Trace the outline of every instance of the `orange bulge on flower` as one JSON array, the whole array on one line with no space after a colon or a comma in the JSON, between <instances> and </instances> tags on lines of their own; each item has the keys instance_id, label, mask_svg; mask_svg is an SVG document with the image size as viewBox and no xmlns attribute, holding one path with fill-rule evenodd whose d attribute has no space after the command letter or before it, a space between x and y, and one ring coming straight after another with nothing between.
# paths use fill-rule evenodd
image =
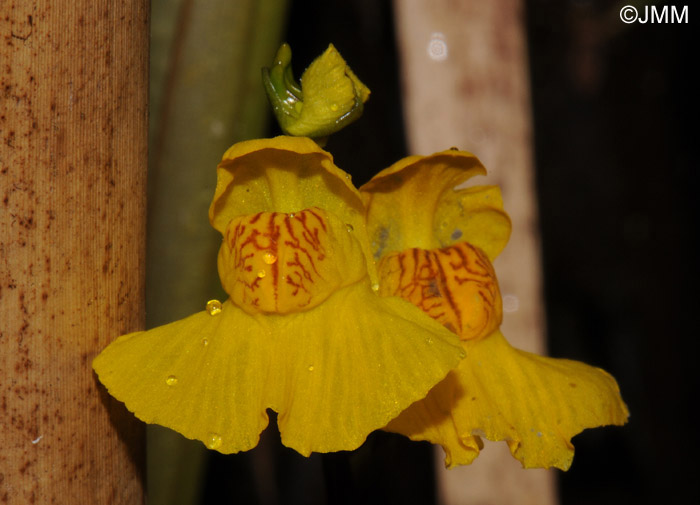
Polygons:
<instances>
[{"instance_id":1,"label":"orange bulge on flower","mask_svg":"<svg viewBox=\"0 0 700 505\"><path fill-rule=\"evenodd\" d=\"M257 214L235 218L227 225L219 255L218 265L223 287L231 296L233 302L248 313L265 312L283 314L316 307L341 287L355 283L367 275L364 262L353 261L353 258L362 258L363 254L358 241L347 231L347 226L319 208L311 208L294 213L262 212Z\"/></svg>"},{"instance_id":2,"label":"orange bulge on flower","mask_svg":"<svg viewBox=\"0 0 700 505\"><path fill-rule=\"evenodd\" d=\"M332 157L307 138L276 137L239 143L228 149L217 169L217 184L209 215L212 226L223 235L217 263L221 281L230 298L222 304L212 300L204 311L160 327L119 337L96 358L92 365L108 391L144 422L162 424L225 454L254 448L268 421L267 409L276 410L282 442L302 454L355 449L371 431L381 428L412 403L421 398L455 366L463 354L458 337L399 297L379 297L371 287L378 282L364 221L365 210L362 199L347 174L334 165Z\"/></svg>"},{"instance_id":3,"label":"orange bulge on flower","mask_svg":"<svg viewBox=\"0 0 700 505\"><path fill-rule=\"evenodd\" d=\"M487 256L479 249L465 242L443 248L429 250L413 248L400 252L392 252L381 258L378 268L381 281L379 293L385 296L399 296L411 302L449 329L459 335L462 340L470 340L488 336L500 326L502 316L501 297L494 270Z\"/></svg>"},{"instance_id":4,"label":"orange bulge on flower","mask_svg":"<svg viewBox=\"0 0 700 505\"><path fill-rule=\"evenodd\" d=\"M387 430L439 444L445 449L447 467L473 462L482 447L481 437L496 441L506 441L512 453L526 468L554 466L566 470L574 457L570 438L584 429L609 424L625 424L628 414L615 380L604 371L579 362L538 356L512 348L498 330L502 317L501 296L491 262L506 245L510 232L510 220L505 213L498 188L491 186L464 187L463 183L475 175L486 174L477 157L465 152L450 150L425 157L415 156L404 159L378 174L361 189L367 209L367 223L373 255L377 260L382 295L400 295L459 335L467 357L422 400L415 403L386 426Z\"/></svg>"}]
</instances>

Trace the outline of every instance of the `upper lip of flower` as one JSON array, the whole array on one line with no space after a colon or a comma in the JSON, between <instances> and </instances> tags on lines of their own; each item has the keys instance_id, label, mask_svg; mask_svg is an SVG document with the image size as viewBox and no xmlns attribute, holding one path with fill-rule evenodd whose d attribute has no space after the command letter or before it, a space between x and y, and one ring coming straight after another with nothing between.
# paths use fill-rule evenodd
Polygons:
<instances>
[{"instance_id":1,"label":"upper lip of flower","mask_svg":"<svg viewBox=\"0 0 700 505\"><path fill-rule=\"evenodd\" d=\"M511 229L510 219L504 210L499 188L495 186L480 186L462 187L463 183L477 175L483 175L487 172L480 161L471 153L451 149L428 156L409 156L380 172L360 188L367 210L367 227L375 260L392 251L398 252L411 248L434 249L462 242L467 242L482 249L490 259L495 258L505 246L509 238Z\"/></svg>"}]
</instances>

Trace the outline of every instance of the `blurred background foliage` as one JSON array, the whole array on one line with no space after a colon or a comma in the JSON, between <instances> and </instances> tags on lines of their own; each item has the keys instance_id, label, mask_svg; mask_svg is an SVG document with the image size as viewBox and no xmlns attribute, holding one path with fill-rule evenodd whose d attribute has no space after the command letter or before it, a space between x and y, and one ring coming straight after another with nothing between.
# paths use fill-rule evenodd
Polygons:
<instances>
[{"instance_id":1,"label":"blurred background foliage","mask_svg":"<svg viewBox=\"0 0 700 505\"><path fill-rule=\"evenodd\" d=\"M551 355L582 360L608 369L618 380L633 417L627 427L587 431L574 439L577 451L572 470L559 476L561 504L602 504L672 502L674 497L698 495L692 482L699 466L691 460L691 449L699 443L691 411L697 383L694 372L698 346L694 321L698 298L694 279L697 275L697 162L689 103L697 87L690 77L690 24L625 25L619 21L620 2L531 0L525 3L534 111L536 162L549 345ZM269 64L281 40L291 43L296 76L332 42L373 93L361 120L330 139L327 148L358 185L406 154L391 1L152 0L151 115L147 311L149 328L201 310L209 298L223 298L215 268L220 236L208 225L207 210L215 183L215 167L225 149L241 139L277 135L260 82L260 67ZM383 433L373 434L359 451L304 458L280 445L275 426L265 432L258 448L245 454L222 456L163 428L149 428L149 503L153 505L218 504L435 503L435 486L431 448Z\"/></svg>"},{"instance_id":2,"label":"blurred background foliage","mask_svg":"<svg viewBox=\"0 0 700 505\"><path fill-rule=\"evenodd\" d=\"M214 169L224 151L234 142L265 135L268 125L267 100L260 84L260 68L267 63L281 41L288 3L284 0L152 0L152 14L149 164L147 286L147 326L151 327L166 323L203 309L206 301L213 298L224 299L216 269L216 257L221 237L208 224L208 208L216 181ZM148 495L150 504L172 505L198 503L208 456L202 444L188 440L169 430L151 425L148 432Z\"/></svg>"}]
</instances>

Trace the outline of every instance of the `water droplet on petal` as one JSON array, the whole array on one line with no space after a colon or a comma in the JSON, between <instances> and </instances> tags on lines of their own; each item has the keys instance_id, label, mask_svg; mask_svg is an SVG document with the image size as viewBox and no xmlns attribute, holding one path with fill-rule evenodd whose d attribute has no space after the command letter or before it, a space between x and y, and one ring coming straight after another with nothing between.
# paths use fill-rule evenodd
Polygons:
<instances>
[{"instance_id":1,"label":"water droplet on petal","mask_svg":"<svg viewBox=\"0 0 700 505\"><path fill-rule=\"evenodd\" d=\"M429 338L426 338L426 343L430 345L431 344L433 343L433 339L431 337L427 337Z\"/></svg>"},{"instance_id":2,"label":"water droplet on petal","mask_svg":"<svg viewBox=\"0 0 700 505\"><path fill-rule=\"evenodd\" d=\"M213 316L220 314L222 311L222 305L220 301L218 300L213 299L208 301L206 305L206 309L209 314Z\"/></svg>"},{"instance_id":3,"label":"water droplet on petal","mask_svg":"<svg viewBox=\"0 0 700 505\"><path fill-rule=\"evenodd\" d=\"M257 272L257 277L262 279L263 278L266 276L266 272L265 270L261 270Z\"/></svg>"},{"instance_id":4,"label":"water droplet on petal","mask_svg":"<svg viewBox=\"0 0 700 505\"><path fill-rule=\"evenodd\" d=\"M177 384L178 380L176 376L174 375L169 375L166 380L166 384L169 386L173 386Z\"/></svg>"},{"instance_id":5,"label":"water droplet on petal","mask_svg":"<svg viewBox=\"0 0 700 505\"><path fill-rule=\"evenodd\" d=\"M308 370L309 371L311 372L314 371L314 367L313 365L309 365Z\"/></svg>"},{"instance_id":6,"label":"water droplet on petal","mask_svg":"<svg viewBox=\"0 0 700 505\"><path fill-rule=\"evenodd\" d=\"M222 439L220 435L216 433L209 433L205 442L206 446L210 449L218 449L222 444Z\"/></svg>"},{"instance_id":7,"label":"water droplet on petal","mask_svg":"<svg viewBox=\"0 0 700 505\"><path fill-rule=\"evenodd\" d=\"M376 292L379 290L379 285L378 283L374 283L371 285L371 289Z\"/></svg>"},{"instance_id":8,"label":"water droplet on petal","mask_svg":"<svg viewBox=\"0 0 700 505\"><path fill-rule=\"evenodd\" d=\"M206 347L207 346L209 345L209 342L207 338L203 338L202 341L202 345Z\"/></svg>"},{"instance_id":9,"label":"water droplet on petal","mask_svg":"<svg viewBox=\"0 0 700 505\"><path fill-rule=\"evenodd\" d=\"M290 219L295 217L295 214L294 213L290 213L286 216L289 218L290 218Z\"/></svg>"},{"instance_id":10,"label":"water droplet on petal","mask_svg":"<svg viewBox=\"0 0 700 505\"><path fill-rule=\"evenodd\" d=\"M332 105L331 103L330 109L335 112L336 111L337 111L339 107L337 103L333 103Z\"/></svg>"},{"instance_id":11,"label":"water droplet on petal","mask_svg":"<svg viewBox=\"0 0 700 505\"><path fill-rule=\"evenodd\" d=\"M263 255L263 262L269 265L273 264L277 261L277 257L275 255L270 252L265 252Z\"/></svg>"},{"instance_id":12,"label":"water droplet on petal","mask_svg":"<svg viewBox=\"0 0 700 505\"><path fill-rule=\"evenodd\" d=\"M348 223L347 225L346 223L346 228L348 232L350 232L354 231L354 227L352 225Z\"/></svg>"},{"instance_id":13,"label":"water droplet on petal","mask_svg":"<svg viewBox=\"0 0 700 505\"><path fill-rule=\"evenodd\" d=\"M460 350L460 358L464 358L466 357L466 353L463 349L461 352Z\"/></svg>"},{"instance_id":14,"label":"water droplet on petal","mask_svg":"<svg viewBox=\"0 0 700 505\"><path fill-rule=\"evenodd\" d=\"M351 179L351 175L347 173L346 172L345 177L348 181L349 180Z\"/></svg>"}]
</instances>

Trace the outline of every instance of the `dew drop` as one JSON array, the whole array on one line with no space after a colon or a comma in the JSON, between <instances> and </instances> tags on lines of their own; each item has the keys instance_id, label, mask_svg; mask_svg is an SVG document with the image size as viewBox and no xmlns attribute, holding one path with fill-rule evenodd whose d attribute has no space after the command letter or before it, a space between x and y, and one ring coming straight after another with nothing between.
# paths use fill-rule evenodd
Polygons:
<instances>
[{"instance_id":1,"label":"dew drop","mask_svg":"<svg viewBox=\"0 0 700 505\"><path fill-rule=\"evenodd\" d=\"M220 314L222 311L222 305L220 301L215 299L213 299L208 301L206 305L206 309L209 314L213 316Z\"/></svg>"},{"instance_id":2,"label":"dew drop","mask_svg":"<svg viewBox=\"0 0 700 505\"><path fill-rule=\"evenodd\" d=\"M269 265L273 264L277 261L277 257L273 254L269 252L265 252L263 255L263 262Z\"/></svg>"},{"instance_id":3,"label":"dew drop","mask_svg":"<svg viewBox=\"0 0 700 505\"><path fill-rule=\"evenodd\" d=\"M210 449L218 449L222 444L222 439L220 435L216 433L209 433L205 442L206 446Z\"/></svg>"},{"instance_id":4,"label":"dew drop","mask_svg":"<svg viewBox=\"0 0 700 505\"><path fill-rule=\"evenodd\" d=\"M202 345L206 347L207 346L209 345L209 342L207 338L203 338L202 341Z\"/></svg>"},{"instance_id":5,"label":"dew drop","mask_svg":"<svg viewBox=\"0 0 700 505\"><path fill-rule=\"evenodd\" d=\"M261 279L265 277L266 276L266 272L265 270L261 270L257 272L257 277Z\"/></svg>"},{"instance_id":6,"label":"dew drop","mask_svg":"<svg viewBox=\"0 0 700 505\"><path fill-rule=\"evenodd\" d=\"M173 386L177 384L178 380L176 376L174 375L169 375L166 380L166 384L169 386Z\"/></svg>"},{"instance_id":7,"label":"dew drop","mask_svg":"<svg viewBox=\"0 0 700 505\"><path fill-rule=\"evenodd\" d=\"M350 232L354 231L354 227L352 225L348 223L347 225L346 223L346 228L348 232Z\"/></svg>"},{"instance_id":8,"label":"dew drop","mask_svg":"<svg viewBox=\"0 0 700 505\"><path fill-rule=\"evenodd\" d=\"M351 179L351 175L347 173L346 172L345 177L348 181L349 180Z\"/></svg>"},{"instance_id":9,"label":"dew drop","mask_svg":"<svg viewBox=\"0 0 700 505\"><path fill-rule=\"evenodd\" d=\"M313 365L309 365L308 367L308 371L310 372L314 371L314 367Z\"/></svg>"},{"instance_id":10,"label":"dew drop","mask_svg":"<svg viewBox=\"0 0 700 505\"><path fill-rule=\"evenodd\" d=\"M379 285L378 283L374 283L371 285L371 289L376 292L379 290Z\"/></svg>"},{"instance_id":11,"label":"dew drop","mask_svg":"<svg viewBox=\"0 0 700 505\"><path fill-rule=\"evenodd\" d=\"M332 105L331 103L330 109L335 112L336 111L337 111L339 107L337 103L333 103Z\"/></svg>"},{"instance_id":12,"label":"dew drop","mask_svg":"<svg viewBox=\"0 0 700 505\"><path fill-rule=\"evenodd\" d=\"M295 217L295 214L294 213L290 213L286 216L289 218L290 218L290 219Z\"/></svg>"},{"instance_id":13,"label":"dew drop","mask_svg":"<svg viewBox=\"0 0 700 505\"><path fill-rule=\"evenodd\" d=\"M433 343L433 339L431 337L427 337L429 338L426 338L426 343L430 345L431 344Z\"/></svg>"},{"instance_id":14,"label":"dew drop","mask_svg":"<svg viewBox=\"0 0 700 505\"><path fill-rule=\"evenodd\" d=\"M463 350L459 352L461 353L459 354L460 358L465 358L466 356L466 352Z\"/></svg>"}]
</instances>

